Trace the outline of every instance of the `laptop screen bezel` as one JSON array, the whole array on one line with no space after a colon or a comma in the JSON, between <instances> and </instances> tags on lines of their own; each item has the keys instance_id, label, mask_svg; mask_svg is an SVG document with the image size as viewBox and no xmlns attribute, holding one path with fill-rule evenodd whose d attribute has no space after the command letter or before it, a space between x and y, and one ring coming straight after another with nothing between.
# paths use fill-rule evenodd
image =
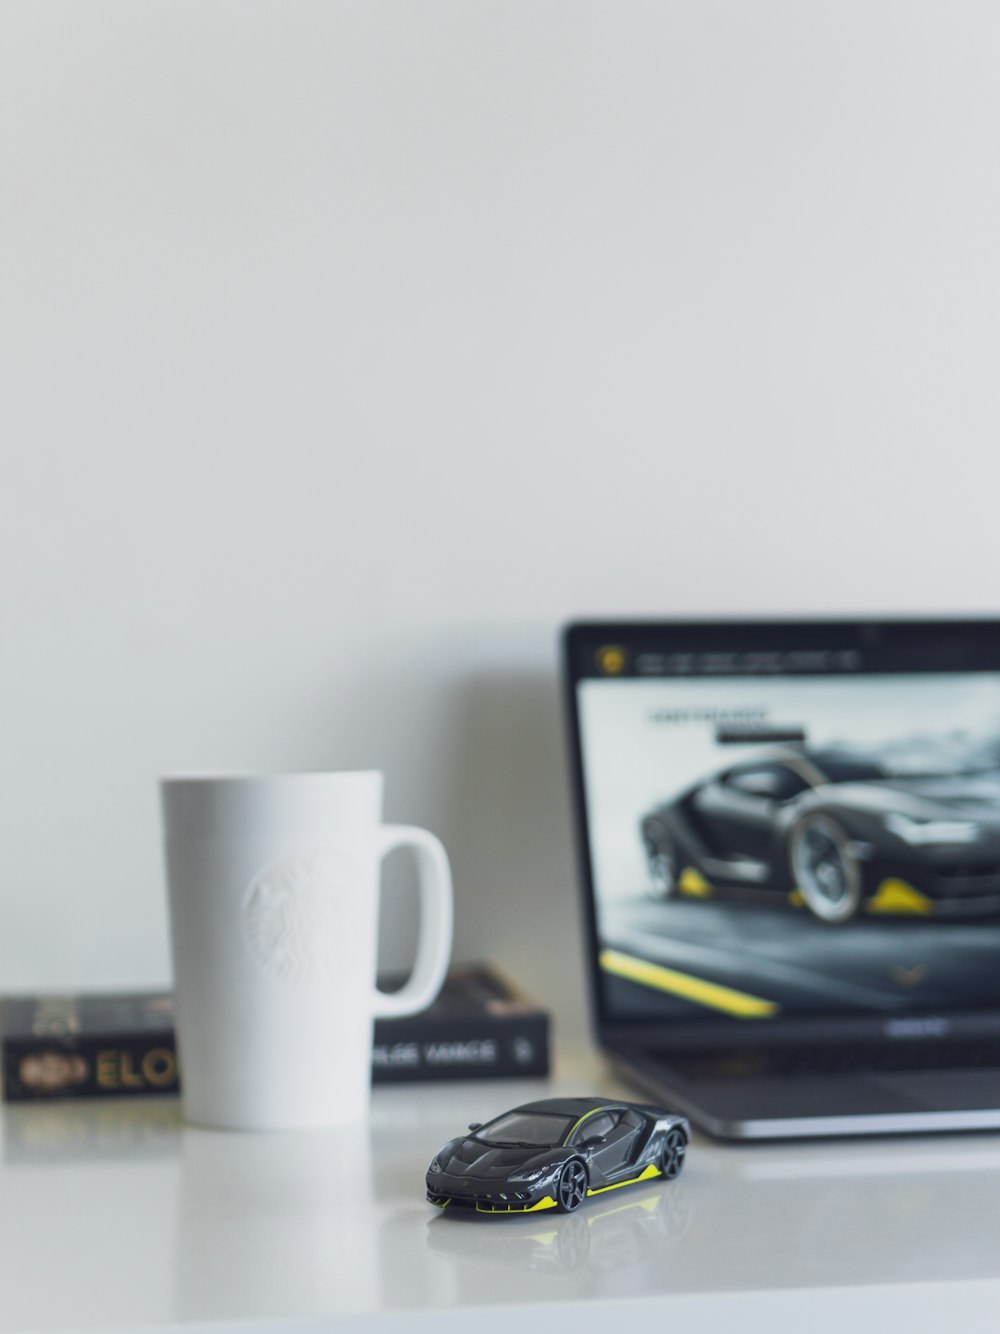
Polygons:
<instances>
[{"instance_id":1,"label":"laptop screen bezel","mask_svg":"<svg viewBox=\"0 0 1000 1334\"><path fill-rule=\"evenodd\" d=\"M580 669L587 656L602 645L654 644L659 651L680 653L714 648L735 652L769 646L788 651L832 644L869 649L880 644L907 645L919 662L922 646L939 656L944 642L955 647L950 671L1000 671L1000 617L859 617L855 618L748 618L661 620L577 620L565 626L562 636L562 672L578 882L586 943L586 963L591 1022L599 1043L619 1050L656 1044L683 1048L733 1045L734 1041L794 1042L804 1039L838 1041L938 1039L947 1036L1000 1033L1000 1006L915 1013L900 1020L888 1020L884 1014L819 1014L779 1015L759 1022L723 1016L695 1020L621 1017L606 1012L599 963L600 944L586 795L578 685L595 674Z\"/></svg>"}]
</instances>

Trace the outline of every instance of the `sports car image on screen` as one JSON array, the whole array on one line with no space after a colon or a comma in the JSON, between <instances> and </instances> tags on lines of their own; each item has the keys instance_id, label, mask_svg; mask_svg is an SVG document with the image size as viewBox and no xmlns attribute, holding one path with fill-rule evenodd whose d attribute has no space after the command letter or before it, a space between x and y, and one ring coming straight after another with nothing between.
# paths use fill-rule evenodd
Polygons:
<instances>
[{"instance_id":1,"label":"sports car image on screen","mask_svg":"<svg viewBox=\"0 0 1000 1334\"><path fill-rule=\"evenodd\" d=\"M437 1207L470 1210L483 1214L524 1214L550 1209L567 1214L576 1210L587 1197L656 1178L675 1179L683 1167L690 1131L687 1118L662 1108L586 1097L546 1099L526 1104L483 1124L470 1125L468 1134L448 1142L434 1158L426 1175L427 1199Z\"/></svg>"},{"instance_id":2,"label":"sports car image on screen","mask_svg":"<svg viewBox=\"0 0 1000 1334\"><path fill-rule=\"evenodd\" d=\"M698 781L642 818L640 828L653 896L665 900L680 892L707 893L716 888L775 891L803 904L821 921L835 925L851 920L862 906L885 904L924 914L1000 910L1000 771L940 764L941 772L919 772L889 765L875 757L846 750L772 746Z\"/></svg>"}]
</instances>

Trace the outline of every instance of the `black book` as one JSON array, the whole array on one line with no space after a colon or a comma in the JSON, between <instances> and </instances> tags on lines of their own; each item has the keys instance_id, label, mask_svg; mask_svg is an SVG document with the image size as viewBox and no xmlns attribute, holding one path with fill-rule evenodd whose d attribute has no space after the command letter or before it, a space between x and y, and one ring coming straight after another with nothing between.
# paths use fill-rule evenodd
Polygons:
<instances>
[{"instance_id":1,"label":"black book","mask_svg":"<svg viewBox=\"0 0 1000 1334\"><path fill-rule=\"evenodd\" d=\"M176 1093L179 1087L174 1032L173 999L169 994L124 993L101 995L52 995L9 998L4 1002L2 1038L3 1097L8 1102L79 1098L94 1098Z\"/></svg>"},{"instance_id":2,"label":"black book","mask_svg":"<svg viewBox=\"0 0 1000 1334\"><path fill-rule=\"evenodd\" d=\"M425 1012L401 1018L379 1019L375 1022L372 1073L373 1084L425 1080L547 1075L549 1068L549 1015L517 991L510 982L489 965L479 964L452 967L437 999ZM379 978L380 985L390 990L395 979Z\"/></svg>"},{"instance_id":3,"label":"black book","mask_svg":"<svg viewBox=\"0 0 1000 1334\"><path fill-rule=\"evenodd\" d=\"M115 995L68 995L7 998L3 1009L2 1048L3 1098L7 1102L175 1094L180 1090L171 995L123 993ZM433 1006L418 1015L375 1021L372 1073L373 1083L547 1074L549 1067L549 1016L487 964L454 966ZM388 977L378 979L388 991L404 979Z\"/></svg>"}]
</instances>

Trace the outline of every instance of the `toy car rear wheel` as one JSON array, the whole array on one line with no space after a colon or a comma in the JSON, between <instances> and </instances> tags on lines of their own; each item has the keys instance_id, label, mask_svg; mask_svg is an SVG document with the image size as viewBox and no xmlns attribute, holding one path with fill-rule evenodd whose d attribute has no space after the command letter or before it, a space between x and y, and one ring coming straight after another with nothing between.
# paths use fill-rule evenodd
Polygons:
<instances>
[{"instance_id":1,"label":"toy car rear wheel","mask_svg":"<svg viewBox=\"0 0 1000 1334\"><path fill-rule=\"evenodd\" d=\"M574 1212L583 1202L586 1196L588 1184L588 1176L586 1168L580 1160L572 1159L564 1165L557 1182L556 1191L556 1206L558 1211L564 1213Z\"/></svg>"},{"instance_id":2,"label":"toy car rear wheel","mask_svg":"<svg viewBox=\"0 0 1000 1334\"><path fill-rule=\"evenodd\" d=\"M796 886L807 906L818 919L831 924L843 924L855 915L862 899L863 879L861 867L851 849L851 840L838 822L826 815L811 814L804 817L792 830L789 847L791 872Z\"/></svg>"},{"instance_id":3,"label":"toy car rear wheel","mask_svg":"<svg viewBox=\"0 0 1000 1334\"><path fill-rule=\"evenodd\" d=\"M672 898L677 892L679 874L677 856L673 844L665 835L655 841L647 841L646 848L648 868L648 890L650 897L660 901Z\"/></svg>"},{"instance_id":4,"label":"toy car rear wheel","mask_svg":"<svg viewBox=\"0 0 1000 1334\"><path fill-rule=\"evenodd\" d=\"M681 1128L674 1128L666 1134L660 1156L660 1168L664 1178L670 1180L674 1179L679 1175L683 1168L687 1145L687 1137Z\"/></svg>"}]
</instances>

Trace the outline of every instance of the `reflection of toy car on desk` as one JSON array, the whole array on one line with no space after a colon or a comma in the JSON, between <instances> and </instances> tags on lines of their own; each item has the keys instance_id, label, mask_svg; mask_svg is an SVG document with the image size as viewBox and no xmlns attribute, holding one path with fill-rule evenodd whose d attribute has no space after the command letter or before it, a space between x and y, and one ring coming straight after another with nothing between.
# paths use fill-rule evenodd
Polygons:
<instances>
[{"instance_id":1,"label":"reflection of toy car on desk","mask_svg":"<svg viewBox=\"0 0 1000 1334\"><path fill-rule=\"evenodd\" d=\"M655 1107L582 1097L541 1100L516 1108L486 1124L470 1126L470 1133L449 1142L432 1161L426 1177L427 1199L442 1209L450 1206L493 1214L529 1213L553 1208L566 1214L577 1209L586 1197L658 1177L673 1179L682 1170L690 1129L684 1116Z\"/></svg>"},{"instance_id":2,"label":"reflection of toy car on desk","mask_svg":"<svg viewBox=\"0 0 1000 1334\"><path fill-rule=\"evenodd\" d=\"M817 918L830 923L846 922L866 903L870 910L927 913L970 906L995 911L1000 905L1000 775L996 771L956 770L934 773L895 773L874 759L844 751L785 747L766 751L700 781L642 818L641 831L654 896L665 900L679 891L703 896L715 887L776 890L801 899Z\"/></svg>"},{"instance_id":3,"label":"reflection of toy car on desk","mask_svg":"<svg viewBox=\"0 0 1000 1334\"><path fill-rule=\"evenodd\" d=\"M633 1192L625 1190L599 1196L570 1217L556 1220L552 1211L521 1217L517 1226L497 1228L487 1225L484 1230L471 1229L479 1235L471 1236L467 1227L430 1226L426 1240L431 1250L450 1259L557 1276L582 1269L592 1274L619 1274L631 1267L651 1262L662 1268L670 1251L691 1228L692 1200L683 1190L650 1190ZM445 1225L450 1211L446 1211L432 1223Z\"/></svg>"}]
</instances>

